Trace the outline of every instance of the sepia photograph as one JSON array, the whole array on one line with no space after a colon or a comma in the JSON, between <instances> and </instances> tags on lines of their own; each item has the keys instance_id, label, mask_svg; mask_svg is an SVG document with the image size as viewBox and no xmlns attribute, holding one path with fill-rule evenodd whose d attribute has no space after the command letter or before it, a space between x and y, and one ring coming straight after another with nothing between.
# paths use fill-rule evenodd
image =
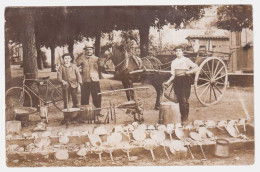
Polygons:
<instances>
[{"instance_id":1,"label":"sepia photograph","mask_svg":"<svg viewBox=\"0 0 260 172\"><path fill-rule=\"evenodd\" d=\"M4 6L5 90L5 127L4 162L7 167L102 167L161 166L249 166L255 165L255 139L254 50L253 4L209 5L131 5L75 6Z\"/></svg>"}]
</instances>

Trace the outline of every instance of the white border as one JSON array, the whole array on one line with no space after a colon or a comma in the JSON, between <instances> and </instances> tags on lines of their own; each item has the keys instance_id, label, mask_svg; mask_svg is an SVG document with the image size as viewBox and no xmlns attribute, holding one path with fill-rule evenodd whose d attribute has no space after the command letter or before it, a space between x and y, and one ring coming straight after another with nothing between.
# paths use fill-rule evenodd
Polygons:
<instances>
[{"instance_id":1,"label":"white border","mask_svg":"<svg viewBox=\"0 0 260 172\"><path fill-rule=\"evenodd\" d=\"M80 170L84 171L89 170L98 170L103 171L107 170L120 171L125 170L129 171L138 170L150 170L154 171L163 170L184 170L215 171L229 171L233 170L244 171L248 170L252 171L256 171L260 165L258 165L259 161L259 136L257 136L259 132L259 109L256 104L259 102L260 93L259 95L259 81L258 76L260 68L258 68L260 55L259 52L259 39L260 35L259 33L260 29L259 25L260 21L260 6L259 1L255 0L220 0L216 1L208 0L195 1L189 0L148 0L107 0L85 1L81 0L77 0L72 1L66 0L61 1L57 0L26 0L20 1L16 0L8 0L10 1L0 2L0 10L1 14L0 21L1 25L0 30L0 43L1 61L0 66L1 74L0 78L1 84L1 89L0 97L2 97L1 102L0 110L1 114L0 119L0 166L1 171L12 171L16 170L23 171L33 171L38 170L42 171L49 170L55 170L55 168L7 168L5 162L5 132L4 123L5 119L4 100L4 86L5 81L4 74L5 72L4 63L4 11L5 7L10 6L102 6L125 5L189 5L218 4L253 4L254 32L254 47L255 79L255 145L256 146L255 153L256 153L255 160L255 164L252 166L207 166L175 167L176 166L168 167L130 167L124 168L120 167L108 168L110 167L96 168L89 168L83 167L75 169L70 167L62 168L57 169L69 171L74 170Z\"/></svg>"}]
</instances>

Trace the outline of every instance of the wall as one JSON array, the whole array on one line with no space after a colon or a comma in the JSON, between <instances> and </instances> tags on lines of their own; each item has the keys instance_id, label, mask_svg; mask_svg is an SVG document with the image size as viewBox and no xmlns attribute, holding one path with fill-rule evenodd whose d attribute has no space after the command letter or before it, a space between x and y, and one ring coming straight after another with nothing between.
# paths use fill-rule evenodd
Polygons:
<instances>
[{"instance_id":1,"label":"wall","mask_svg":"<svg viewBox=\"0 0 260 172\"><path fill-rule=\"evenodd\" d=\"M245 29L241 32L234 32L230 33L230 45L231 53L230 66L231 64L230 72L242 71L246 71L247 72L249 71L253 72L254 68L253 46L253 42L252 31L248 30L249 29ZM246 48L243 47L247 45L249 46Z\"/></svg>"}]
</instances>

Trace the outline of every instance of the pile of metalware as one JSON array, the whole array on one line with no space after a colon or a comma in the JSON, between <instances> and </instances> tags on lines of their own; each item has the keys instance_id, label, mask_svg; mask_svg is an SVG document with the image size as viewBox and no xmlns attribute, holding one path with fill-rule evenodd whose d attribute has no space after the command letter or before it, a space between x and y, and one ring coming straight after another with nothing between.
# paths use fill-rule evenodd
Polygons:
<instances>
[{"instance_id":1,"label":"pile of metalware","mask_svg":"<svg viewBox=\"0 0 260 172\"><path fill-rule=\"evenodd\" d=\"M58 160L65 160L69 158L71 152L76 152L77 156L80 157L85 158L87 154L98 154L99 160L102 163L102 153L109 153L112 162L114 163L113 152L117 151L127 155L128 160L131 161L134 159L130 156L130 152L136 149L143 151L147 150L150 151L151 157L154 161L156 159L154 151L157 148L161 148L165 154L165 157L169 160L171 159L168 153L170 153L179 158L187 157L196 158L192 151L192 147L199 147L203 156L202 160L206 160L206 154L203 148L204 145L215 145L217 140L231 138L231 139L246 140L250 140L250 138L245 134L247 130L247 122L244 118L239 120L217 121L217 122L210 120L204 121L200 120L196 120L189 124L182 126L180 123L163 125L159 124L153 125L139 124L137 121L127 125L117 125L112 128L107 129L107 126L103 125L84 131L69 131L65 132L61 131L54 133L50 131L35 131L31 133L15 134L9 134L6 136L7 146L7 154L22 154L39 153L48 159L50 154L54 154L54 158ZM226 134L226 138L222 136Z\"/></svg>"}]
</instances>

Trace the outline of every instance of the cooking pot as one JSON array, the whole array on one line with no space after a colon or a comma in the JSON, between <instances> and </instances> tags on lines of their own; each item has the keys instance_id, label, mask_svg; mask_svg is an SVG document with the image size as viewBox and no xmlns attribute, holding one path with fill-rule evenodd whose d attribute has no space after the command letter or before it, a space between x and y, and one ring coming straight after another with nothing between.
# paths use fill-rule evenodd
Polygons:
<instances>
[{"instance_id":1,"label":"cooking pot","mask_svg":"<svg viewBox=\"0 0 260 172\"><path fill-rule=\"evenodd\" d=\"M80 109L78 108L70 108L66 109L63 109L62 111L64 115L64 118L70 118L68 119L73 118L74 118L78 116Z\"/></svg>"},{"instance_id":2,"label":"cooking pot","mask_svg":"<svg viewBox=\"0 0 260 172\"><path fill-rule=\"evenodd\" d=\"M224 157L222 158L229 157L229 141L225 139L217 139L216 142L214 149L214 155L218 157Z\"/></svg>"}]
</instances>

